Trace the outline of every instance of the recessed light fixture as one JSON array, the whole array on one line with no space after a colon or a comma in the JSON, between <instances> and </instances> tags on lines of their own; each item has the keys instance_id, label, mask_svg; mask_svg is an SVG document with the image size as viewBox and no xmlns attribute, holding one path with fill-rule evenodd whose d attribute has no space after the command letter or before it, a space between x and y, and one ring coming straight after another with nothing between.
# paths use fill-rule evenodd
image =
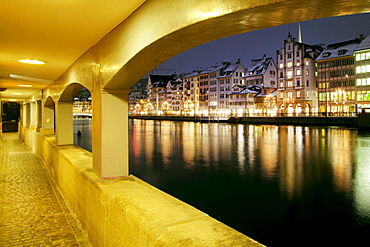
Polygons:
<instances>
[{"instance_id":1,"label":"recessed light fixture","mask_svg":"<svg viewBox=\"0 0 370 247\"><path fill-rule=\"evenodd\" d=\"M34 59L18 59L19 62L29 64L34 64L38 65L45 64L45 61L38 60Z\"/></svg>"},{"instance_id":2,"label":"recessed light fixture","mask_svg":"<svg viewBox=\"0 0 370 247\"><path fill-rule=\"evenodd\" d=\"M22 95L22 93L11 93L14 95Z\"/></svg>"},{"instance_id":3,"label":"recessed light fixture","mask_svg":"<svg viewBox=\"0 0 370 247\"><path fill-rule=\"evenodd\" d=\"M20 87L32 87L32 85L17 85Z\"/></svg>"}]
</instances>

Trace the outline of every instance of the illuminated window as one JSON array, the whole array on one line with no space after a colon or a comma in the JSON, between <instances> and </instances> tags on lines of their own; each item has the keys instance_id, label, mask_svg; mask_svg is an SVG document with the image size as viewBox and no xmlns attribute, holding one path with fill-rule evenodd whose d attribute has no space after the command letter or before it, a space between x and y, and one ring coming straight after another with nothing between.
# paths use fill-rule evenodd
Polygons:
<instances>
[{"instance_id":1,"label":"illuminated window","mask_svg":"<svg viewBox=\"0 0 370 247\"><path fill-rule=\"evenodd\" d=\"M293 72L294 71L287 71L287 78L292 78Z\"/></svg>"},{"instance_id":2,"label":"illuminated window","mask_svg":"<svg viewBox=\"0 0 370 247\"><path fill-rule=\"evenodd\" d=\"M279 63L281 64L279 66L281 70L283 67L283 63Z\"/></svg>"},{"instance_id":3,"label":"illuminated window","mask_svg":"<svg viewBox=\"0 0 370 247\"><path fill-rule=\"evenodd\" d=\"M301 92L299 91L297 91L297 98L300 98Z\"/></svg>"},{"instance_id":4,"label":"illuminated window","mask_svg":"<svg viewBox=\"0 0 370 247\"><path fill-rule=\"evenodd\" d=\"M299 69L297 69L296 73L297 75L301 75L301 70Z\"/></svg>"},{"instance_id":5,"label":"illuminated window","mask_svg":"<svg viewBox=\"0 0 370 247\"><path fill-rule=\"evenodd\" d=\"M292 62L290 61L288 62L287 63L287 67L292 67Z\"/></svg>"}]
</instances>

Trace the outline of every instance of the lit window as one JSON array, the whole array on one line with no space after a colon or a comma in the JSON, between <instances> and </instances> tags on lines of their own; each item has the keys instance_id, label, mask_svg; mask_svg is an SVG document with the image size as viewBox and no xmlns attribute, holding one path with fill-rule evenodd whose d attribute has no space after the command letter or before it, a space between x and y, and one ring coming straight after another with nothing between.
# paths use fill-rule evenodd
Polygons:
<instances>
[{"instance_id":1,"label":"lit window","mask_svg":"<svg viewBox=\"0 0 370 247\"><path fill-rule=\"evenodd\" d=\"M292 78L293 71L287 71L287 76L288 78Z\"/></svg>"},{"instance_id":2,"label":"lit window","mask_svg":"<svg viewBox=\"0 0 370 247\"><path fill-rule=\"evenodd\" d=\"M283 67L283 63L280 63L280 69L284 68Z\"/></svg>"},{"instance_id":3,"label":"lit window","mask_svg":"<svg viewBox=\"0 0 370 247\"><path fill-rule=\"evenodd\" d=\"M301 70L299 68L296 72L297 75L301 75Z\"/></svg>"},{"instance_id":4,"label":"lit window","mask_svg":"<svg viewBox=\"0 0 370 247\"><path fill-rule=\"evenodd\" d=\"M310 61L306 60L306 66L309 66L309 62Z\"/></svg>"},{"instance_id":5,"label":"lit window","mask_svg":"<svg viewBox=\"0 0 370 247\"><path fill-rule=\"evenodd\" d=\"M301 98L300 97L301 92L299 91L297 91L297 98Z\"/></svg>"},{"instance_id":6,"label":"lit window","mask_svg":"<svg viewBox=\"0 0 370 247\"><path fill-rule=\"evenodd\" d=\"M288 62L287 63L287 67L292 67L292 62L290 61Z\"/></svg>"},{"instance_id":7,"label":"lit window","mask_svg":"<svg viewBox=\"0 0 370 247\"><path fill-rule=\"evenodd\" d=\"M356 54L356 61L360 61L361 59L361 54Z\"/></svg>"}]
</instances>

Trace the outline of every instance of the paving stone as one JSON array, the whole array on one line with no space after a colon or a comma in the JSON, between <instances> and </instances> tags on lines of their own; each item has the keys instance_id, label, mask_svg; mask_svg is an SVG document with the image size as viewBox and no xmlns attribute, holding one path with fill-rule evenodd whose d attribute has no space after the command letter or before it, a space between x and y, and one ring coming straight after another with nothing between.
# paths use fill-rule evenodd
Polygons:
<instances>
[{"instance_id":1,"label":"paving stone","mask_svg":"<svg viewBox=\"0 0 370 247\"><path fill-rule=\"evenodd\" d=\"M0 143L0 246L91 246L86 233L64 199L40 158L29 150L19 139L17 133L3 133Z\"/></svg>"}]
</instances>

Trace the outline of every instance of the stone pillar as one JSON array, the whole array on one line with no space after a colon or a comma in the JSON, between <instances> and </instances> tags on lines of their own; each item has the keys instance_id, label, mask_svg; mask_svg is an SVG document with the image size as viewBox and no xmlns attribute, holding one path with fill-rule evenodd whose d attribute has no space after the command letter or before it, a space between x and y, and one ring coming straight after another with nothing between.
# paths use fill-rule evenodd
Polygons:
<instances>
[{"instance_id":1,"label":"stone pillar","mask_svg":"<svg viewBox=\"0 0 370 247\"><path fill-rule=\"evenodd\" d=\"M43 113L41 123L42 121L41 132L44 135L49 135L54 134L54 106L44 106L43 109Z\"/></svg>"},{"instance_id":2,"label":"stone pillar","mask_svg":"<svg viewBox=\"0 0 370 247\"><path fill-rule=\"evenodd\" d=\"M56 105L56 139L57 145L69 145L73 144L73 119L72 106L73 106L72 102L58 102Z\"/></svg>"},{"instance_id":3,"label":"stone pillar","mask_svg":"<svg viewBox=\"0 0 370 247\"><path fill-rule=\"evenodd\" d=\"M37 124L37 115L38 111L36 102L34 101L30 103L30 123L29 128L32 130L36 130Z\"/></svg>"},{"instance_id":4,"label":"stone pillar","mask_svg":"<svg viewBox=\"0 0 370 247\"><path fill-rule=\"evenodd\" d=\"M100 177L104 178L119 177L128 175L129 160L128 156L129 152L128 143L129 145L128 128L128 96L129 90L122 90L106 91L97 89L92 91L93 97L92 132L92 142L93 164L93 169Z\"/></svg>"},{"instance_id":5,"label":"stone pillar","mask_svg":"<svg viewBox=\"0 0 370 247\"><path fill-rule=\"evenodd\" d=\"M37 100L36 103L37 109L36 126L36 131L39 132L42 127L42 102L41 100Z\"/></svg>"},{"instance_id":6,"label":"stone pillar","mask_svg":"<svg viewBox=\"0 0 370 247\"><path fill-rule=\"evenodd\" d=\"M29 128L30 124L30 103L25 103L24 105L23 103L22 119L22 126L26 128Z\"/></svg>"}]
</instances>

